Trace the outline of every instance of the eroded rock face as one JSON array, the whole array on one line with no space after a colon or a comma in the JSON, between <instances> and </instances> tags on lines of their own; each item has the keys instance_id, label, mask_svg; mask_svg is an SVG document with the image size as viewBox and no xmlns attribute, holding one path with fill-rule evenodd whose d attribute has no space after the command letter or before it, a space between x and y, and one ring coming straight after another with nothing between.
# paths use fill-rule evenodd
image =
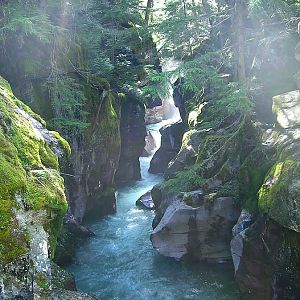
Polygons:
<instances>
[{"instance_id":1,"label":"eroded rock face","mask_svg":"<svg viewBox=\"0 0 300 300\"><path fill-rule=\"evenodd\" d=\"M183 170L185 168L194 164L197 158L199 148L204 138L204 136L208 133L196 130L191 130L186 132L183 136L182 143L180 150L174 159L171 160L166 171L166 175L172 175L179 171Z\"/></svg>"},{"instance_id":2,"label":"eroded rock face","mask_svg":"<svg viewBox=\"0 0 300 300\"><path fill-rule=\"evenodd\" d=\"M291 299L295 300L299 298L300 294L299 281L300 270L299 266L299 252L297 244L299 243L299 235L292 231L283 228L275 222L261 217L253 225L236 235L231 242L231 249L233 256L236 278L239 284L244 299L248 300Z\"/></svg>"},{"instance_id":3,"label":"eroded rock face","mask_svg":"<svg viewBox=\"0 0 300 300\"><path fill-rule=\"evenodd\" d=\"M273 128L266 131L261 137L260 143L248 157L242 167L242 173L244 180L241 196L246 200L243 204L253 208L256 207L258 216L253 225L249 226L252 222L247 214L243 213L233 231L234 236L231 244L231 248L237 281L243 294L244 299L264 299L268 300L275 299L298 299L300 295L299 283L300 279L300 235L299 202L300 196L299 179L300 157L299 150L300 132L299 128L300 122L296 113L298 105L298 91L274 97L274 105L278 123ZM249 188L245 188L245 183L249 184Z\"/></svg>"},{"instance_id":4,"label":"eroded rock face","mask_svg":"<svg viewBox=\"0 0 300 300\"><path fill-rule=\"evenodd\" d=\"M58 133L50 132L43 126L44 122L40 117L36 115L25 105L15 98L7 82L0 77L0 299L7 299L21 296L27 299L50 299L49 292L51 295L53 270L50 260L54 255L58 235L60 231L64 215L68 207L64 190L64 182L59 172L59 162L58 157L62 158L64 154L64 146L68 145L66 141L61 138Z\"/></svg>"},{"instance_id":5,"label":"eroded rock face","mask_svg":"<svg viewBox=\"0 0 300 300\"><path fill-rule=\"evenodd\" d=\"M146 132L147 132L145 140L145 146L144 150L142 154L142 157L148 157L152 155L157 147L156 141L151 130L147 129Z\"/></svg>"},{"instance_id":6,"label":"eroded rock face","mask_svg":"<svg viewBox=\"0 0 300 300\"><path fill-rule=\"evenodd\" d=\"M144 118L145 114L145 110L143 105L138 102L133 95L129 95L126 100L122 106L121 115L121 153L118 168L116 174L115 179L117 183L124 183L139 179L141 178L139 157L142 155L145 145L146 128Z\"/></svg>"},{"instance_id":7,"label":"eroded rock face","mask_svg":"<svg viewBox=\"0 0 300 300\"><path fill-rule=\"evenodd\" d=\"M218 197L212 203L208 203L204 200L202 191L188 193L182 198L176 197L166 209L159 223L154 229L151 235L151 240L154 247L160 254L178 259L182 259L187 256L195 258L199 260L211 262L222 262L231 260L229 243L231 238L231 230L237 219L239 211L235 205L233 199L229 197Z\"/></svg>"},{"instance_id":8,"label":"eroded rock face","mask_svg":"<svg viewBox=\"0 0 300 300\"><path fill-rule=\"evenodd\" d=\"M64 168L65 173L72 175L65 177L67 189L69 195L71 211L78 222L82 222L83 218L89 219L102 217L106 214L115 212L116 203L114 183L115 175L117 169L120 156L121 144L120 121L120 107L119 103L120 99L111 91L108 83L106 82L107 86L99 87L97 94L92 88L90 92L95 98L90 109L92 113L90 115L92 125L85 131L71 138L72 153L69 165ZM101 110L97 111L101 103Z\"/></svg>"},{"instance_id":9,"label":"eroded rock face","mask_svg":"<svg viewBox=\"0 0 300 300\"><path fill-rule=\"evenodd\" d=\"M184 128L183 122L178 122L173 124L164 126L160 131L162 136L161 145L160 149L155 153L151 161L150 166L149 173L163 173L167 169L169 162L173 159L180 149Z\"/></svg>"}]
</instances>

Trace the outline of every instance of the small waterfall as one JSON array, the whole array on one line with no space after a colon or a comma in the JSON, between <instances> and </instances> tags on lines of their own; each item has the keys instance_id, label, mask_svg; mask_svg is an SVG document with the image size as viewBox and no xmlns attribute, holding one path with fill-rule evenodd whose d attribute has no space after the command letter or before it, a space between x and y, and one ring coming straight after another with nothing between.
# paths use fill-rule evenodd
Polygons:
<instances>
[{"instance_id":1,"label":"small waterfall","mask_svg":"<svg viewBox=\"0 0 300 300\"><path fill-rule=\"evenodd\" d=\"M175 106L173 96L173 88L172 84L177 80L178 76L176 75L175 74L166 88L162 89L167 91L166 95L160 95L161 99L162 99L164 115L164 120L169 120L168 124L169 123L173 123L177 122L181 120L181 115L180 117L179 109ZM168 72L176 70L179 66L180 64L181 63L173 58L170 59L165 61L162 65L162 71L164 72Z\"/></svg>"}]
</instances>

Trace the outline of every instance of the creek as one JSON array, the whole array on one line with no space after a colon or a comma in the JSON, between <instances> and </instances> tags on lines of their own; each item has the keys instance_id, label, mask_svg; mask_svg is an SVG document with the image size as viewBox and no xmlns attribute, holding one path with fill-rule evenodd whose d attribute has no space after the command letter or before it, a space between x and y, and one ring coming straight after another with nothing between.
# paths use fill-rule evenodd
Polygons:
<instances>
[{"instance_id":1,"label":"creek","mask_svg":"<svg viewBox=\"0 0 300 300\"><path fill-rule=\"evenodd\" d=\"M67 270L75 275L76 283L79 290L93 294L104 300L113 299L128 300L173 300L190 299L213 300L232 300L239 299L239 294L233 276L232 266L224 265L208 265L201 263L186 264L172 259L160 256L152 247L149 237L152 229L151 225L155 212L136 207L135 203L138 198L163 180L162 176L148 173L151 157L140 158L142 178L141 180L126 186L120 187L117 192L117 212L93 223L88 225L96 236L83 242L77 247L75 261ZM174 115L173 120L169 119L157 124L147 126L152 132L152 136L156 139L157 150L160 145L160 138L159 129L165 124L174 121Z\"/></svg>"}]
</instances>

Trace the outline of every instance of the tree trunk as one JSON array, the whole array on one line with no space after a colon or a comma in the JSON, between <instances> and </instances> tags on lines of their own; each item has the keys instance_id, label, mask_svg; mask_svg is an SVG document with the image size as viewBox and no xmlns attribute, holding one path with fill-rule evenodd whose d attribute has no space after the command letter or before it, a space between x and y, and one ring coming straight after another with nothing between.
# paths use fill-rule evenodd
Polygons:
<instances>
[{"instance_id":1,"label":"tree trunk","mask_svg":"<svg viewBox=\"0 0 300 300\"><path fill-rule=\"evenodd\" d=\"M245 33L244 20L244 16L246 9L245 4L243 0L236 0L235 2L234 13L235 17L234 28L234 32L236 44L235 49L236 49L237 69L237 79L240 81L245 81L246 79L246 70L245 49Z\"/></svg>"},{"instance_id":2,"label":"tree trunk","mask_svg":"<svg viewBox=\"0 0 300 300\"><path fill-rule=\"evenodd\" d=\"M154 4L154 0L147 0L147 5L145 15L145 23L147 27L149 24L150 19L151 15L151 9L152 9Z\"/></svg>"}]
</instances>

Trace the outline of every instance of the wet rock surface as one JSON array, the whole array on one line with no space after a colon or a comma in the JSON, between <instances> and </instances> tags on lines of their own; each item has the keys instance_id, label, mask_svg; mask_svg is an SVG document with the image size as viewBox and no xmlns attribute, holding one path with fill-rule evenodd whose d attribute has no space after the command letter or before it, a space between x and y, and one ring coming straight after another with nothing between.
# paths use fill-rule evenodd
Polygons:
<instances>
[{"instance_id":1,"label":"wet rock surface","mask_svg":"<svg viewBox=\"0 0 300 300\"><path fill-rule=\"evenodd\" d=\"M154 152L157 147L155 139L151 130L147 129L146 133L147 132L145 140L145 147L142 154L142 157L150 157Z\"/></svg>"},{"instance_id":2,"label":"wet rock surface","mask_svg":"<svg viewBox=\"0 0 300 300\"><path fill-rule=\"evenodd\" d=\"M136 201L136 205L140 207L152 210L156 208L155 207L153 200L152 201L151 191L149 191L143 195Z\"/></svg>"},{"instance_id":3,"label":"wet rock surface","mask_svg":"<svg viewBox=\"0 0 300 300\"><path fill-rule=\"evenodd\" d=\"M74 289L74 281L70 275L51 262L54 255L58 236L67 208L66 196L64 192L64 181L60 175L58 157L63 158L65 150L69 149L68 144L58 133L50 132L45 128L43 120L15 98L7 82L0 76L0 155L0 203L0 217L1 221L0 234L0 299L51 299L51 294L56 285L60 285L63 289L67 288Z\"/></svg>"},{"instance_id":4,"label":"wet rock surface","mask_svg":"<svg viewBox=\"0 0 300 300\"><path fill-rule=\"evenodd\" d=\"M231 237L231 229L238 217L239 212L232 198L228 197L221 197L217 198L210 204L205 202L202 190L185 194L182 199L177 196L166 209L159 223L154 229L151 235L151 240L154 247L160 254L178 259L182 259L186 256L209 262L222 262L231 260L229 244Z\"/></svg>"},{"instance_id":5,"label":"wet rock surface","mask_svg":"<svg viewBox=\"0 0 300 300\"><path fill-rule=\"evenodd\" d=\"M276 114L277 118L277 121L280 126L285 129L291 128L296 126L299 125L300 121L300 93L298 89L297 91L293 91L285 94L279 95L273 98L273 110Z\"/></svg>"},{"instance_id":6,"label":"wet rock surface","mask_svg":"<svg viewBox=\"0 0 300 300\"><path fill-rule=\"evenodd\" d=\"M164 126L160 131L162 136L161 146L159 150L155 153L151 161L149 172L152 173L161 173L165 172L167 168L169 163L176 155L180 149L181 145L182 138L184 130L184 126L182 122L178 122L173 124Z\"/></svg>"},{"instance_id":7,"label":"wet rock surface","mask_svg":"<svg viewBox=\"0 0 300 300\"><path fill-rule=\"evenodd\" d=\"M127 101L122 105L121 120L121 153L118 167L115 178L116 183L124 183L139 179L141 178L141 174L139 158L142 155L145 145L146 127L144 119L145 114L145 110L142 104L139 104L132 94L132 96L129 95Z\"/></svg>"},{"instance_id":8,"label":"wet rock surface","mask_svg":"<svg viewBox=\"0 0 300 300\"><path fill-rule=\"evenodd\" d=\"M251 218L250 214L243 210L238 222L233 229L233 238L231 242L231 249L237 281L243 294L243 299L298 299L300 295L299 283L300 277L299 251L300 239L299 230L300 226L299 213L299 146L300 134L299 127L300 121L294 113L299 104L298 91L274 97L274 109L277 119L276 127L266 131L261 137L261 141L244 166L242 174L249 185L249 190L243 188L242 196L246 198L248 203L257 201L257 219ZM266 174L261 180L260 175Z\"/></svg>"}]
</instances>

